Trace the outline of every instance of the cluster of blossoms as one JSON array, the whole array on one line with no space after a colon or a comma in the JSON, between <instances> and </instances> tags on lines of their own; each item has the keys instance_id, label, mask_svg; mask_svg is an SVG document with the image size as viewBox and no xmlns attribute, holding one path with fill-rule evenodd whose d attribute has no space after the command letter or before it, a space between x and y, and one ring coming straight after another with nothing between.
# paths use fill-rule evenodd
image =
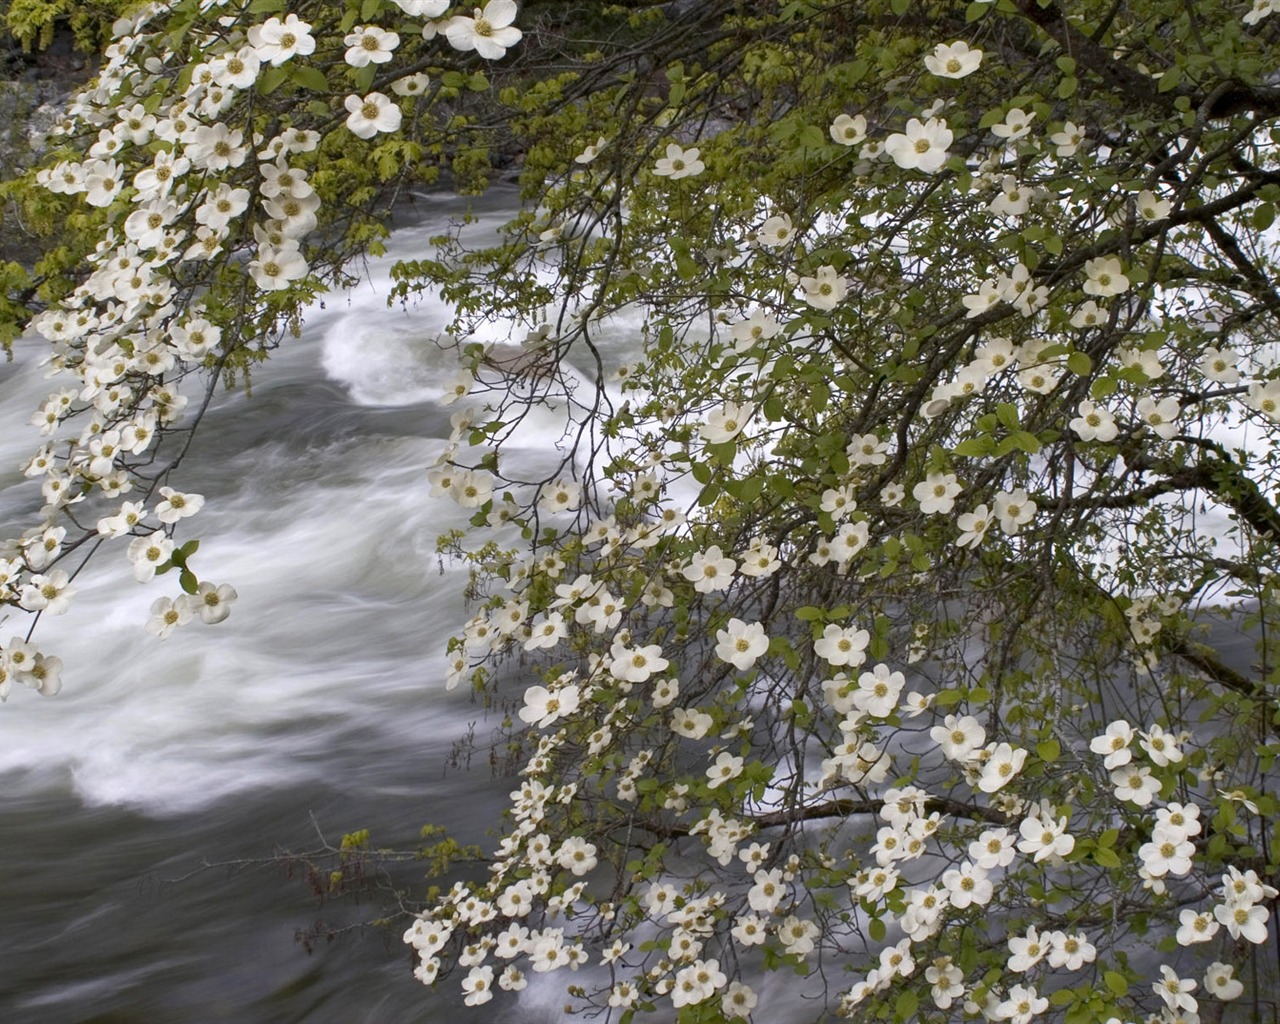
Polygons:
<instances>
[{"instance_id":1,"label":"cluster of blossoms","mask_svg":"<svg viewBox=\"0 0 1280 1024\"><path fill-rule=\"evenodd\" d=\"M747 614L739 594L788 565L855 578L867 573L879 515L904 501L901 483L875 479L893 456L887 436L870 431L846 439L842 463L805 502L820 528L779 543L752 536L745 549L670 513L666 479L650 468L613 488L621 497L613 510L594 507L575 481L551 480L523 505L498 504L496 481L484 472L443 465L431 477L437 492L486 515L493 526L528 512L577 515L590 572L560 581L569 548L522 562L454 646L449 685L470 676L485 658L516 648L561 656L598 637L584 670L556 673L525 690L518 717L540 732L491 881L477 895L497 916L454 936L470 973L462 986L482 1002L492 981L579 964L572 938L645 930L652 952L643 955L618 939L602 958L619 975L602 1002L623 1009L664 996L676 1008L718 1001L728 1017L748 1014L759 998L722 966L765 948L803 962L840 947L839 927L820 925L809 872L834 870L828 859L783 855L762 828L781 807L776 793L750 786L753 778L800 777L791 798L813 802L832 794L869 793L882 824L847 880L851 906L902 931L873 955L874 967L840 997L846 1015L923 975L935 1005L1027 1024L1051 1006L1040 971L1086 972L1100 957L1096 936L1079 927L1009 932L1002 984L984 983L950 954L932 955L947 925L994 903L1007 878L1070 871L1081 862L1081 838L1064 806L1031 798L1043 769L1032 752L1005 734L992 738L973 714L943 713L927 731L933 746L906 772L895 748L900 723L928 712L939 695L906 692L906 675L874 656L872 632L844 615L818 624L802 650L826 671L820 707L803 703L815 770L760 763L742 737L760 737L759 707L787 676L771 626ZM701 843L703 855L727 871L715 884L650 881L646 895L602 905L580 887L579 872L613 872L586 836L552 839L566 806L593 791L650 831ZM981 338L952 380L937 384L918 412L926 425L1011 382L1031 405L1093 369L1048 331L1017 341L1002 335ZM725 366L771 368L797 318L840 311L856 285L847 270L820 263L788 272L775 295L753 295L741 314L726 316ZM1092 744L1105 757L1111 792L1119 806L1150 808L1162 792L1160 770L1181 763L1183 739L1154 725L1140 732L1118 722ZM679 454L698 447L722 465L777 441L776 418L756 396L735 391L689 412ZM704 673L726 672L741 681L731 701L680 669L666 638L640 639L646 612L693 604L710 613ZM1156 897L1190 872L1197 806L1169 803L1157 809L1149 843L1136 850L1144 886ZM958 514L957 548L978 550L995 532L1021 543L1044 510L1029 488L1012 483ZM960 301L971 322L1010 306L1035 332L1055 296L1028 265L1016 261ZM969 831L961 855L930 879L926 865L953 837L932 793L914 785L923 765L953 768L983 811L983 828ZM1135 286L1120 258L1104 255L1084 261L1075 306L1062 321L1084 338L1112 316L1099 302L1127 295ZM952 132L934 111L884 143L882 152L904 170L936 174L946 162ZM909 491L922 518L952 514L965 488L958 473L929 464ZM1137 393L1131 403L1130 429L1172 440L1181 414L1176 397ZM1115 440L1121 427L1099 397L1075 401L1061 424L1082 442ZM772 260L806 241L788 212L770 212L750 233L750 250ZM1041 195L1004 172L984 209L1002 220L1028 216ZM1036 114L1014 107L991 127L998 146L1038 149ZM651 171L658 178L695 177L707 169L700 148L671 143ZM1156 381L1166 372L1156 348L1138 346L1114 355L1135 380ZM1177 603L1134 601L1128 618L1147 643ZM975 71L982 56L954 44L934 54L942 78ZM866 116L841 115L830 127L832 141L851 148L867 140ZM1080 128L1069 123L1048 135L1053 160L1068 160L1084 142ZM1132 200L1136 216L1157 223L1170 214L1169 202L1144 189ZM551 784L551 767L566 757L586 759L568 794ZM453 897L421 918L432 926L469 924ZM567 938L557 922L552 939L519 916L546 913L576 920ZM626 739L640 720L654 723L660 740L635 752ZM1225 346L1201 371L1226 381L1236 362ZM501 968L483 962L488 935L514 960ZM423 976L437 978L439 945L423 955ZM608 142L601 136L574 160L586 167ZM1231 908L1243 936L1258 912ZM1018 407L999 420L1011 432L1020 429ZM706 769L685 772L671 750ZM524 888L530 864L536 879L532 899ZM1130 742L1150 763L1131 764ZM660 544L666 557L644 560Z\"/></svg>"},{"instance_id":2,"label":"cluster of blossoms","mask_svg":"<svg viewBox=\"0 0 1280 1024\"><path fill-rule=\"evenodd\" d=\"M593 248L551 219L528 231L531 257L575 289L552 318L541 290L518 358L469 343L471 369L441 384L445 405L486 394L489 407L460 407L428 488L468 510L490 541L469 552L478 607L450 646L447 686L499 687L509 663L529 682L502 707L511 750L526 755L489 874L453 885L404 931L425 984L459 967L467 1006L525 988L530 974L608 968L573 992L599 1010L702 1007L736 1020L771 1012L745 978L782 964L802 974L837 959L862 979L840 987L838 1010L851 1017L913 1016L893 995L929 996L937 1010L1024 1024L1047 1014L1072 972L1139 981L1092 905L1057 909L1045 894L1085 890L1172 920L1169 903L1207 878L1200 804L1177 790L1215 781L1191 736L1119 720L1064 752L1063 696L1079 682L1060 662L1089 657L1084 637L1124 634L1124 654L1154 665L1186 600L1103 596L1114 627L1019 643L1049 620L1039 595L1065 577L1090 594L1123 574L1071 577L1112 540L1157 534L1145 485L1108 493L1186 444L1191 407L1212 400L1280 422L1280 382L1224 328L1190 357L1159 316L1146 244L1197 207L1165 177L1078 195L1062 183L1092 159L1087 131L1027 95L1007 100L972 125L949 91L999 73L978 47L958 39L931 46L916 84L895 80L894 132L864 103L802 129L801 164L815 143L874 203L839 193L810 204L798 179L711 217L707 246L681 235L706 212L694 209L728 144L673 108L635 119L642 144L628 173L623 143L594 123L562 152L564 192L624 208L604 278L626 265L625 299L592 288ZM73 383L49 397L33 419L49 440L27 467L47 502L42 525L0 551L0 594L30 613L62 613L75 592L62 559L75 505L100 506L96 536L124 539L136 580L176 567L187 594L155 601L148 629L161 636L189 619L224 619L236 592L196 579L173 532L204 500L170 485L156 446L184 417L186 380L271 346L300 302L341 277L329 243L357 202L327 171L333 159L374 193L373 165L419 143L429 56L445 49L498 61L521 39L512 0L459 12L446 0L400 0L339 15L256 15L253 5L209 1L215 29L193 38L199 56L182 63L143 13L120 27L101 80L73 106L80 151L40 173L43 187L103 211L104 237L67 299L34 321ZM632 401L613 404L595 344L597 403L555 361L597 325L592 311L648 295L643 360L612 375ZM1220 936L1260 945L1276 890L1251 868L1229 867L1214 905L1182 908L1175 939L1187 949ZM513 481L495 452L543 397L580 445L540 482ZM0 697L13 679L46 693L58 689L58 662L16 637L0 655ZM1169 1023L1195 1011L1194 986L1165 966L1144 997L1162 1000ZM711 269L725 305L708 312L682 288ZM1223 1000L1240 994L1231 966L1215 961L1204 984ZM1162 572L1129 565L1114 593L1144 593L1136 579ZM1066 780L1054 763L1088 764L1087 747L1103 765ZM1253 795L1229 789L1203 801L1220 811ZM942 241L970 231L976 239L953 260ZM1050 927L1020 917L1032 906L1057 916ZM935 263L942 299L922 295ZM908 667L939 684L911 690ZM1121 844L1136 870L1114 874ZM1059 672L1039 690L1020 677ZM273 107L277 89L306 100ZM706 334L706 351L675 343Z\"/></svg>"},{"instance_id":3,"label":"cluster of blossoms","mask_svg":"<svg viewBox=\"0 0 1280 1024\"><path fill-rule=\"evenodd\" d=\"M175 525L199 512L204 498L167 487L163 436L183 426L189 400L187 385L205 370L235 365L238 353L277 333L299 300L340 276L327 247L312 242L328 215L314 181L322 135L304 121L325 121L298 107L282 118L267 115L262 97L280 86L280 75L302 89L327 92L331 41L294 12L257 20L241 5L219 0L213 29L188 41L187 58L171 49L159 4L119 21L97 81L73 100L53 140L78 150L79 157L58 159L35 174L38 187L106 212L102 236L75 288L29 325L53 346L52 366L66 382L31 418L49 440L24 467L27 476L41 481L43 524L0 546L6 572L0 599L31 612L61 614L76 591L60 561L78 546L71 513L98 507L97 537L126 539L135 578L143 583L171 566L179 568L185 595L155 601L147 629L160 637L195 617L208 624L226 618L236 593L230 587L196 580L173 538ZM491 0L481 8L448 16L449 0L397 0L395 13L422 19L422 44L440 37L454 50L496 60L520 40L514 0ZM391 81L392 98L375 91L346 95L346 131L362 141L396 130L429 80L417 71ZM356 24L341 36L341 64L355 77L389 66L403 48L400 33L376 24ZM10 674L46 694L58 691L57 659L31 656L31 668ZM240 308L228 311L224 296L239 293ZM15 640L0 656L29 647ZM200 387L214 387L216 371Z\"/></svg>"}]
</instances>

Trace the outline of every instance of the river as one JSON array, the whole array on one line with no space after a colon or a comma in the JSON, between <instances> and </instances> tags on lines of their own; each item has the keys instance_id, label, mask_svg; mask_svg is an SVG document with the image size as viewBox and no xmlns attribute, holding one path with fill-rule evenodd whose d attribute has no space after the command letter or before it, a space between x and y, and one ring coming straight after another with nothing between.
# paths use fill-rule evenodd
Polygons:
<instances>
[{"instance_id":1,"label":"river","mask_svg":"<svg viewBox=\"0 0 1280 1024\"><path fill-rule=\"evenodd\" d=\"M143 631L152 600L177 591L172 576L144 586L133 582L122 544L102 552L77 582L80 593L68 615L42 620L36 640L65 660L63 693L47 700L19 687L0 711L0 1022L154 1024L448 1021L459 999L451 981L436 995L413 980L402 925L319 939L309 954L294 937L320 921L344 927L378 915L379 903L320 905L306 882L270 860L282 849L302 850L366 827L377 846L413 848L424 823L446 825L464 841L481 842L498 820L510 782L491 778L487 765L462 771L445 767L453 742L484 715L463 691L444 691L444 645L462 621L461 574L434 554L437 534L466 520L464 510L430 495L425 472L448 438L450 411L438 400L454 366L431 343L449 317L439 301L387 308L391 259L421 253L456 208L428 198L418 225L396 231L388 258L372 263L365 283L309 312L301 339L289 339L253 380L253 392L219 395L173 485L205 494L209 502L185 535L203 540L193 565L203 578L232 583L240 594L229 620L213 628L194 622L160 642ZM0 367L0 525L25 524L40 494L17 470L42 440L26 420L52 388L39 364L44 343L23 340ZM396 885L422 890L422 867L411 863L396 870ZM525 432L531 457L553 440ZM5 639L24 626L13 618L0 626Z\"/></svg>"}]
</instances>

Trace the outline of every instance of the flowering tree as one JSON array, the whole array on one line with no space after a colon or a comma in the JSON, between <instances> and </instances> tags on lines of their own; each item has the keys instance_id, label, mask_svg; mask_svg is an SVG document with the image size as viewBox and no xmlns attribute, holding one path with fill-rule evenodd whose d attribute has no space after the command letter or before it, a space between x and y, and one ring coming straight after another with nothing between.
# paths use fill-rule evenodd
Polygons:
<instances>
[{"instance_id":1,"label":"flowering tree","mask_svg":"<svg viewBox=\"0 0 1280 1024\"><path fill-rule=\"evenodd\" d=\"M452 5L446 0L181 2L120 22L97 84L78 98L47 167L11 189L31 222L69 229L34 271L9 266L10 304L30 306L67 384L34 417L49 439L29 463L47 505L0 561L0 598L39 617L68 609L75 571L99 545L123 548L140 581L172 568L185 594L156 600L151 632L227 617L235 590L199 579L177 529L203 502L166 484L199 417L183 394L247 372L290 334L306 305L383 237L382 216L398 188L448 171L461 190L481 188L493 161L518 160L526 208L488 249L447 241L433 258L397 267L401 298L435 287L456 304L457 416L431 490L473 510L472 528L441 540L474 574L447 675L490 701L519 783L489 867L424 906L405 934L426 984L454 971L471 1006L565 968L573 1001L615 1019L793 1019L1217 1020L1248 991L1255 1016L1275 1013L1277 665L1274 645L1280 385L1273 221L1280 185L1275 3L862 1ZM5 645L0 680L55 693L61 666L26 634ZM534 472L508 454L531 412L563 421L556 462ZM1228 664L1220 640L1241 628L1257 641L1251 665ZM496 323L512 331L507 346L473 341Z\"/></svg>"}]
</instances>

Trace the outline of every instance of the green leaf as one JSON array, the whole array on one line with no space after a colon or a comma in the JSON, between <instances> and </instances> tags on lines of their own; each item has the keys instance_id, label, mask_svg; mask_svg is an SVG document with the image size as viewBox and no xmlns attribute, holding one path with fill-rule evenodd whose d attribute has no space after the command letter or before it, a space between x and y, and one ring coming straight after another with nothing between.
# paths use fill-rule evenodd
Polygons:
<instances>
[{"instance_id":1,"label":"green leaf","mask_svg":"<svg viewBox=\"0 0 1280 1024\"><path fill-rule=\"evenodd\" d=\"M367 22L372 21L382 9L382 0L363 0L360 11L360 16L362 21Z\"/></svg>"},{"instance_id":2,"label":"green leaf","mask_svg":"<svg viewBox=\"0 0 1280 1024\"><path fill-rule=\"evenodd\" d=\"M283 66L270 67L261 73L257 82L257 87L260 94L269 95L275 91L288 77L289 69Z\"/></svg>"},{"instance_id":3,"label":"green leaf","mask_svg":"<svg viewBox=\"0 0 1280 1024\"><path fill-rule=\"evenodd\" d=\"M868 931L872 940L878 943L883 942L887 934L887 928L883 920L879 918L872 918L868 924Z\"/></svg>"},{"instance_id":4,"label":"green leaf","mask_svg":"<svg viewBox=\"0 0 1280 1024\"><path fill-rule=\"evenodd\" d=\"M919 998L915 991L909 989L900 993L895 1002L895 1018L900 1021L906 1021L915 1015L919 1004Z\"/></svg>"},{"instance_id":5,"label":"green leaf","mask_svg":"<svg viewBox=\"0 0 1280 1024\"><path fill-rule=\"evenodd\" d=\"M322 71L316 67L295 62L289 69L289 77L296 84L303 88L318 92L328 92L330 88L328 80Z\"/></svg>"},{"instance_id":6,"label":"green leaf","mask_svg":"<svg viewBox=\"0 0 1280 1024\"><path fill-rule=\"evenodd\" d=\"M362 93L367 93L373 84L377 71L377 66L372 63L361 68L355 69L352 78L356 90Z\"/></svg>"},{"instance_id":7,"label":"green leaf","mask_svg":"<svg viewBox=\"0 0 1280 1024\"><path fill-rule=\"evenodd\" d=\"M1093 381L1090 387L1090 394L1092 399L1097 400L1103 399L1115 393L1118 386L1117 381L1111 377L1099 377Z\"/></svg>"},{"instance_id":8,"label":"green leaf","mask_svg":"<svg viewBox=\"0 0 1280 1024\"><path fill-rule=\"evenodd\" d=\"M1011 403L999 403L995 410L999 421L1004 427L1010 431L1015 431L1019 429L1020 425L1019 413L1017 407Z\"/></svg>"},{"instance_id":9,"label":"green leaf","mask_svg":"<svg viewBox=\"0 0 1280 1024\"><path fill-rule=\"evenodd\" d=\"M1077 93L1078 87L1078 79L1073 76L1068 76L1060 80L1055 91L1058 98L1064 99L1069 98Z\"/></svg>"},{"instance_id":10,"label":"green leaf","mask_svg":"<svg viewBox=\"0 0 1280 1024\"><path fill-rule=\"evenodd\" d=\"M1046 762L1053 762L1057 760L1061 753L1061 745L1057 739L1051 739L1037 744L1037 754L1040 760Z\"/></svg>"},{"instance_id":11,"label":"green leaf","mask_svg":"<svg viewBox=\"0 0 1280 1024\"><path fill-rule=\"evenodd\" d=\"M967 439L956 446L953 450L954 454L965 457L983 457L991 454L995 447L995 440L989 436L984 435Z\"/></svg>"},{"instance_id":12,"label":"green leaf","mask_svg":"<svg viewBox=\"0 0 1280 1024\"><path fill-rule=\"evenodd\" d=\"M1274 203L1266 202L1255 208L1252 214L1252 223L1254 228L1259 231L1263 231L1269 228L1275 220L1276 214L1276 207Z\"/></svg>"},{"instance_id":13,"label":"green leaf","mask_svg":"<svg viewBox=\"0 0 1280 1024\"><path fill-rule=\"evenodd\" d=\"M1091 358L1084 352L1075 351L1068 356L1067 365L1070 371L1078 376L1088 376L1092 371L1093 366Z\"/></svg>"},{"instance_id":14,"label":"green leaf","mask_svg":"<svg viewBox=\"0 0 1280 1024\"><path fill-rule=\"evenodd\" d=\"M828 137L825 131L813 125L807 125L798 134L796 140L799 147L810 150L823 148L827 145Z\"/></svg>"},{"instance_id":15,"label":"green leaf","mask_svg":"<svg viewBox=\"0 0 1280 1024\"><path fill-rule=\"evenodd\" d=\"M1106 971L1103 976L1104 982L1108 990L1117 998L1123 998L1129 992L1129 985L1127 979L1120 973L1113 971Z\"/></svg>"},{"instance_id":16,"label":"green leaf","mask_svg":"<svg viewBox=\"0 0 1280 1024\"><path fill-rule=\"evenodd\" d=\"M198 590L199 582L194 573L184 567L180 574L179 580L182 590L189 594L195 595Z\"/></svg>"},{"instance_id":17,"label":"green leaf","mask_svg":"<svg viewBox=\"0 0 1280 1024\"><path fill-rule=\"evenodd\" d=\"M1034 434L1026 431L1019 430L1011 434L1011 438L1015 443L1017 448L1030 454L1034 454L1038 453L1041 447L1040 443Z\"/></svg>"},{"instance_id":18,"label":"green leaf","mask_svg":"<svg viewBox=\"0 0 1280 1024\"><path fill-rule=\"evenodd\" d=\"M1122 866L1122 861L1119 855L1113 850L1109 848L1099 847L1093 851L1092 857L1095 862L1100 866L1108 868L1118 868Z\"/></svg>"},{"instance_id":19,"label":"green leaf","mask_svg":"<svg viewBox=\"0 0 1280 1024\"><path fill-rule=\"evenodd\" d=\"M736 452L736 444L732 440L723 442L706 444L706 451L713 461L722 466L726 467L732 465Z\"/></svg>"}]
</instances>

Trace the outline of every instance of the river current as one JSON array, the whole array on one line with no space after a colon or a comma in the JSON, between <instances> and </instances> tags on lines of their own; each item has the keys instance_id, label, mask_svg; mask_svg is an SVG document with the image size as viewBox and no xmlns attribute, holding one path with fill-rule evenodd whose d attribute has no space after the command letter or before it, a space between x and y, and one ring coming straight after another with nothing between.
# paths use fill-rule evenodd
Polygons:
<instances>
[{"instance_id":1,"label":"river current","mask_svg":"<svg viewBox=\"0 0 1280 1024\"><path fill-rule=\"evenodd\" d=\"M463 509L431 496L426 474L451 429L441 389L457 368L432 343L449 318L438 300L388 308L391 262L422 253L456 208L429 198L418 225L396 231L388 258L371 264L364 284L309 311L301 338L288 340L253 379L253 391L218 395L173 486L205 494L208 504L186 533L203 541L192 563L203 578L232 583L240 594L229 620L215 627L189 624L161 642L143 631L151 601L177 592L174 577L136 585L121 545L102 552L77 580L79 595L67 615L42 620L36 640L65 661L63 693L48 700L20 687L0 712L0 1020L40 1024L154 1024L449 1021L460 1001L452 981L437 995L415 982L398 926L358 930L330 943L326 932L378 916L379 903L321 905L305 881L271 860L282 850L308 850L365 827L378 847L414 848L423 824L447 825L462 841L481 842L497 822L511 780L493 779L486 764L462 771L445 766L454 742L484 716L463 690L444 690L444 643L463 621L462 571L434 553L437 534L466 520ZM22 528L40 503L38 488L18 470L42 440L27 419L57 383L44 379L44 343L24 339L0 370L0 525ZM409 862L393 876L397 886L422 892L422 867ZM523 431L530 459L545 456L556 435ZM530 990L518 1015L523 1021L544 1000ZM295 937L324 921L310 952ZM24 626L15 618L0 625L4 639ZM493 212L474 231L502 219Z\"/></svg>"}]
</instances>

